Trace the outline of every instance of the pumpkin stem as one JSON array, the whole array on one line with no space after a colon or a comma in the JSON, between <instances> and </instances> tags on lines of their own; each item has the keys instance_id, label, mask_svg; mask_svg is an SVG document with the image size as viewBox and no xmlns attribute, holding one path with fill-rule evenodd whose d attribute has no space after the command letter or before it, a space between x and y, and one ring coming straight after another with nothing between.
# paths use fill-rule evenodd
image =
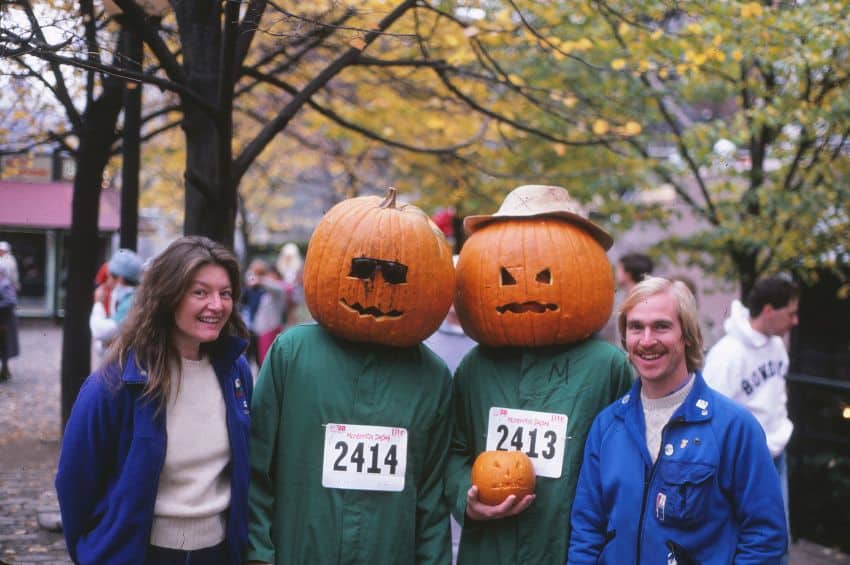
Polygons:
<instances>
[{"instance_id":1,"label":"pumpkin stem","mask_svg":"<svg viewBox=\"0 0 850 565\"><path fill-rule=\"evenodd\" d=\"M382 202L379 206L381 208L396 208L397 189L393 187L388 187L387 194Z\"/></svg>"}]
</instances>

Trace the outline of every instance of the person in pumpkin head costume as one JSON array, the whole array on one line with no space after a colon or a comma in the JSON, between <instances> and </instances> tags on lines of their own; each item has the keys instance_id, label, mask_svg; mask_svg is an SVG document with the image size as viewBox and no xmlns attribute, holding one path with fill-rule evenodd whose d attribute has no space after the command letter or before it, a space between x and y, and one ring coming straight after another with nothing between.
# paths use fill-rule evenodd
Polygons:
<instances>
[{"instance_id":1,"label":"person in pumpkin head costume","mask_svg":"<svg viewBox=\"0 0 850 565\"><path fill-rule=\"evenodd\" d=\"M625 355L613 345L593 337L609 318L614 298L614 282L605 251L613 244L609 234L592 222L564 188L529 184L512 190L494 215L466 217L464 225L469 237L461 251L457 269L456 308L464 330L479 343L466 356L455 372L453 398L454 421L446 481L446 497L463 529L457 563L563 564L566 560L570 534L570 512L588 430L596 414L630 389L633 377ZM475 458L485 450L519 450L529 455L537 475L535 494L518 499L513 494L497 506L483 504L469 474Z\"/></svg>"},{"instance_id":2,"label":"person in pumpkin head costume","mask_svg":"<svg viewBox=\"0 0 850 565\"><path fill-rule=\"evenodd\" d=\"M450 428L451 376L443 361L420 342L437 329L450 307L454 290L454 272L451 249L440 231L418 207L396 204L395 188L384 198L368 196L345 200L330 209L314 231L305 260L304 283L306 303L318 324L293 326L277 337L261 369L252 407L251 486L247 561L282 564L305 563L400 564L450 562L449 512L442 495Z\"/></svg>"}]
</instances>

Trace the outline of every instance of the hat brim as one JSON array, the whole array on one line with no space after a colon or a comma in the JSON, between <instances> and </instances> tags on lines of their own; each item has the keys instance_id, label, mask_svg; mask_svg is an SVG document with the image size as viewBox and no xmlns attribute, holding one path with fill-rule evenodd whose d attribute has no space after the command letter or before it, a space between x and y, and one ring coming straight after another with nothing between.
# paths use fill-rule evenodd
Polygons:
<instances>
[{"instance_id":1,"label":"hat brim","mask_svg":"<svg viewBox=\"0 0 850 565\"><path fill-rule=\"evenodd\" d=\"M553 217L561 218L570 222L578 225L589 232L590 234L606 251L610 249L613 244L613 239L609 233L595 223L577 214L565 211L555 211L535 214L517 214L501 215L497 214L489 215L481 215L467 216L463 222L465 234L469 235L491 222L515 219Z\"/></svg>"}]
</instances>

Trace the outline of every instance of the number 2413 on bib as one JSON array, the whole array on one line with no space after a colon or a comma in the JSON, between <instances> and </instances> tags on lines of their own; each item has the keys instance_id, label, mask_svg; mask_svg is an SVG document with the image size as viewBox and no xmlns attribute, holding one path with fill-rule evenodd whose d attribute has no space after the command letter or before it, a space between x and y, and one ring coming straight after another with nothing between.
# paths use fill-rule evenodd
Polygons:
<instances>
[{"instance_id":1,"label":"number 2413 on bib","mask_svg":"<svg viewBox=\"0 0 850 565\"><path fill-rule=\"evenodd\" d=\"M561 476L567 436L567 416L562 414L495 407L491 407L488 420L486 450L509 450L520 451L529 456L534 467L536 475L544 477L557 478Z\"/></svg>"}]
</instances>

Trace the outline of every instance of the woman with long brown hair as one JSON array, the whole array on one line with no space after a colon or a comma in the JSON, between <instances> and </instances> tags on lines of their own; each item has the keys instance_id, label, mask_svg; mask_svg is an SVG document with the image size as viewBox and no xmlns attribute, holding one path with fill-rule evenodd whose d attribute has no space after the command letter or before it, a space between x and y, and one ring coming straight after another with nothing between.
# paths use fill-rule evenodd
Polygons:
<instances>
[{"instance_id":1,"label":"woman with long brown hair","mask_svg":"<svg viewBox=\"0 0 850 565\"><path fill-rule=\"evenodd\" d=\"M69 555L77 563L177 563L210 564L239 563L247 537L248 446L252 379L244 354L247 331L233 304L238 303L241 279L237 261L229 250L208 238L193 236L179 239L152 261L137 289L133 309L107 354L103 366L86 379L76 400L64 434L56 483Z\"/></svg>"}]
</instances>

